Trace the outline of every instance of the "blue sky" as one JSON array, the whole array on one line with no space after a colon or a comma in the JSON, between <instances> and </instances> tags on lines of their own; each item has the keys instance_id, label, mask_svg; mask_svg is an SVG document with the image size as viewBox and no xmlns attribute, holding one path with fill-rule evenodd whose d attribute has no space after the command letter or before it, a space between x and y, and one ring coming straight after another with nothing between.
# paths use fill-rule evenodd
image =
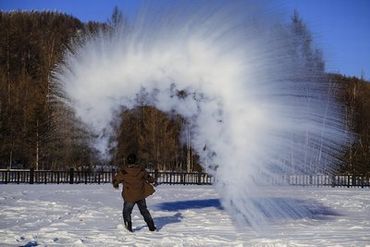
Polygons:
<instances>
[{"instance_id":1,"label":"blue sky","mask_svg":"<svg viewBox=\"0 0 370 247\"><path fill-rule=\"evenodd\" d=\"M299 13L313 34L314 39L318 47L323 50L328 71L357 76L364 75L365 78L370 79L370 0L278 0L279 5L285 14L287 21L295 8ZM18 9L25 10L54 10L67 13L77 17L83 21L95 20L96 21L106 21L111 15L113 7L117 5L127 15L132 15L137 7L137 0L33 0L0 0L0 9L5 11Z\"/></svg>"},{"instance_id":2,"label":"blue sky","mask_svg":"<svg viewBox=\"0 0 370 247\"><path fill-rule=\"evenodd\" d=\"M287 10L297 9L305 22L309 27L318 46L323 50L327 65L327 70L335 72L340 72L349 75L361 76L363 72L365 78L370 79L370 0L285 0L285 5Z\"/></svg>"}]
</instances>

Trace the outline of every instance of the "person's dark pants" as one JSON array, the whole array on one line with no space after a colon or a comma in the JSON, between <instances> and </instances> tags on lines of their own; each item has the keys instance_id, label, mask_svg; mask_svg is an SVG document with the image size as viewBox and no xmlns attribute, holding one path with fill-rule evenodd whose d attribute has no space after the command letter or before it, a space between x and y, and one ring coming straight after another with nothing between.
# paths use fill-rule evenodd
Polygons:
<instances>
[{"instance_id":1,"label":"person's dark pants","mask_svg":"<svg viewBox=\"0 0 370 247\"><path fill-rule=\"evenodd\" d=\"M131 229L132 222L131 224L131 215L134 205L137 204L141 214L143 217L148 226L151 231L155 230L155 228L153 220L147 208L146 201L147 200L143 199L135 202L126 202L125 200L123 207L123 218L126 226L129 225Z\"/></svg>"}]
</instances>

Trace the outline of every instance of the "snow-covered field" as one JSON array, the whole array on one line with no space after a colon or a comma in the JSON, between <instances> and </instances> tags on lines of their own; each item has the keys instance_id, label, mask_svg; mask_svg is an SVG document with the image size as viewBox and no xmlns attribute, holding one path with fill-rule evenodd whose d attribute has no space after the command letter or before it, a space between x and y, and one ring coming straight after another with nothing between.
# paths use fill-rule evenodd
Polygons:
<instances>
[{"instance_id":1,"label":"snow-covered field","mask_svg":"<svg viewBox=\"0 0 370 247\"><path fill-rule=\"evenodd\" d=\"M119 191L113 189L108 183L104 185L0 185L0 246L150 246L342 246L370 246L370 189L294 187L269 188L264 196L274 200L282 200L300 207L304 206L310 209L310 214L296 219L279 219L264 230L256 232L248 227L237 226L225 210L220 206L219 197L212 186L180 186L161 185L156 188L157 192L146 201L159 231L150 233L137 208L133 212L134 233L127 232L123 227L121 214L122 202Z\"/></svg>"}]
</instances>

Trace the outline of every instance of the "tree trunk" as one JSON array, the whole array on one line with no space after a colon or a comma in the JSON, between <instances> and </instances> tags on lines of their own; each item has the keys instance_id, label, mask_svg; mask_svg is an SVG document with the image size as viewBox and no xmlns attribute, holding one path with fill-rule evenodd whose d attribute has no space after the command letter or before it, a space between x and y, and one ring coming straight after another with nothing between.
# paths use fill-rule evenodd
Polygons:
<instances>
[{"instance_id":1,"label":"tree trunk","mask_svg":"<svg viewBox=\"0 0 370 247\"><path fill-rule=\"evenodd\" d=\"M12 142L11 148L9 156L9 169L12 169L12 164L13 152L13 148L14 142Z\"/></svg>"},{"instance_id":2,"label":"tree trunk","mask_svg":"<svg viewBox=\"0 0 370 247\"><path fill-rule=\"evenodd\" d=\"M186 127L187 129L187 172L189 173L191 170L191 152L190 148L191 150L190 137L190 131L188 126Z\"/></svg>"},{"instance_id":3,"label":"tree trunk","mask_svg":"<svg viewBox=\"0 0 370 247\"><path fill-rule=\"evenodd\" d=\"M39 121L37 118L36 127L37 127L36 130L36 170L40 169L39 168L39 127L38 129L39 125Z\"/></svg>"}]
</instances>

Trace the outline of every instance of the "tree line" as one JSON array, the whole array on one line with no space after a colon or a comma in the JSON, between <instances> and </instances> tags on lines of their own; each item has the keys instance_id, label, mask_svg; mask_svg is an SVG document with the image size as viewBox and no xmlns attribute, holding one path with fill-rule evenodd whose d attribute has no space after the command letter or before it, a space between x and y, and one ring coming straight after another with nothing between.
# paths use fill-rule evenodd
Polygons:
<instances>
[{"instance_id":1,"label":"tree line","mask_svg":"<svg viewBox=\"0 0 370 247\"><path fill-rule=\"evenodd\" d=\"M5 168L17 167L43 169L61 169L68 165L78 166L89 163L94 157L94 153L89 143L91 136L75 118L73 112L65 106L53 99L53 84L51 84L52 71L62 58L64 50L68 48L71 40L82 33L90 33L97 29L100 24L91 22L86 24L69 15L53 12L16 12L0 12L0 126L0 167Z\"/></svg>"},{"instance_id":2,"label":"tree line","mask_svg":"<svg viewBox=\"0 0 370 247\"><path fill-rule=\"evenodd\" d=\"M330 74L329 77L333 83L340 85L341 90L338 93L337 98L344 104L345 108L344 116L345 118L345 127L347 131L353 134L352 141L344 150L342 159L343 161L338 171L343 173L364 174L370 174L370 82L363 79L364 78L348 77L337 74Z\"/></svg>"},{"instance_id":3,"label":"tree line","mask_svg":"<svg viewBox=\"0 0 370 247\"><path fill-rule=\"evenodd\" d=\"M190 146L190 132L184 119L178 115L171 116L145 104L140 104L140 94L137 99L140 106L130 110L123 107L116 115L116 121L111 122L115 133L110 139L110 160L102 160L92 144L94 136L76 117L72 109L54 97L58 90L52 82L52 71L62 60L64 51L71 48L71 43L88 36L102 29L107 31L125 20L119 10L115 8L111 19L104 23L90 22L84 23L72 16L62 13L46 11L40 12L35 11L27 12L16 11L10 12L0 12L0 168L66 169L72 167L79 169L93 168L109 164L123 164L128 153L137 150L140 161L150 168L164 170L201 170L197 155ZM370 83L362 79L331 74L329 79L341 88L337 98L345 105L346 128L355 133L355 141L343 152L343 164L340 168L340 172L370 172L369 139L370 105ZM325 70L319 49L313 49L311 35L296 12L292 17L291 30L297 38L295 45L300 54L305 57L306 65L314 70Z\"/></svg>"}]
</instances>

